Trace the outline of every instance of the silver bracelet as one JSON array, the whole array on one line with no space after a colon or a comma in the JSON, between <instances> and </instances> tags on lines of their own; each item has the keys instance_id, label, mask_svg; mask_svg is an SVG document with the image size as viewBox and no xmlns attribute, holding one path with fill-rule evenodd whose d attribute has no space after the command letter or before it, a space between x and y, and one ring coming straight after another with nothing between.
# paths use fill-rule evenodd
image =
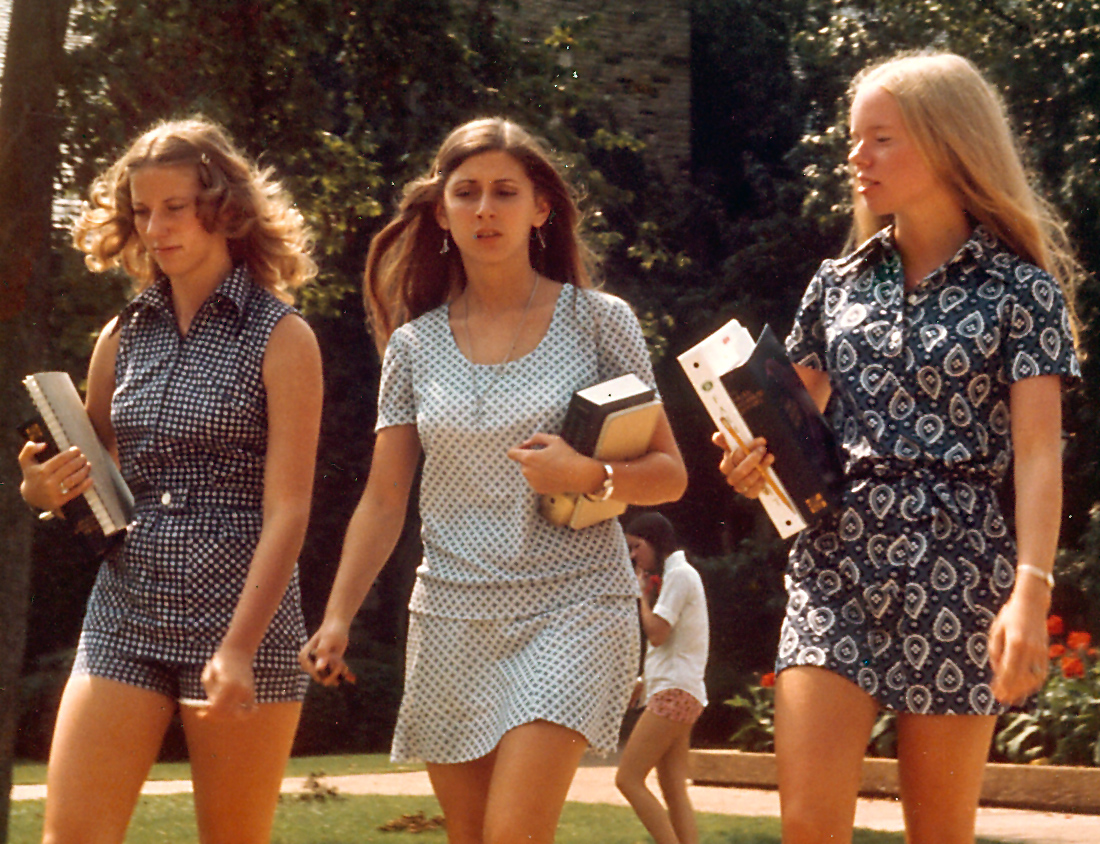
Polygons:
<instances>
[{"instance_id":1,"label":"silver bracelet","mask_svg":"<svg viewBox=\"0 0 1100 844\"><path fill-rule=\"evenodd\" d=\"M588 499L595 502L609 500L614 491L613 466L605 462L604 469L606 476L601 487L597 492L585 495Z\"/></svg>"},{"instance_id":2,"label":"silver bracelet","mask_svg":"<svg viewBox=\"0 0 1100 844\"><path fill-rule=\"evenodd\" d=\"M1054 588L1055 582L1053 574L1029 563L1022 563L1017 565L1016 571L1029 574L1044 581L1050 590Z\"/></svg>"}]
</instances>

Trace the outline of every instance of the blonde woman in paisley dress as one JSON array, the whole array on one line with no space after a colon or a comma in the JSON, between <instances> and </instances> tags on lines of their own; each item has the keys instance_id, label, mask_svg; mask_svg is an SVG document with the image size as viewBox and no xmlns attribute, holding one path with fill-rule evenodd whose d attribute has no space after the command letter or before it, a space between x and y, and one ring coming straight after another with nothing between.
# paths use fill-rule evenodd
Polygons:
<instances>
[{"instance_id":1,"label":"blonde woman in paisley dress","mask_svg":"<svg viewBox=\"0 0 1100 844\"><path fill-rule=\"evenodd\" d=\"M855 249L843 258L824 262L805 294L786 346L811 394L832 422L847 460L844 504L835 515L800 535L791 550L787 576L789 601L777 658L776 739L784 843L850 841L862 756L880 707L896 710L901 791L909 843L918 844L972 842L982 774L997 714L1036 691L1047 677L1047 615L1061 511L1061 389L1063 377L1079 375L1066 293L1079 273L1055 215L1030 187L998 95L969 62L952 53L904 55L865 70L853 83L850 115ZM761 489L760 465L771 462L763 440L723 457L720 468L737 491L756 497ZM994 492L1012 464L1016 497L1015 538L1006 527Z\"/></svg>"},{"instance_id":2,"label":"blonde woman in paisley dress","mask_svg":"<svg viewBox=\"0 0 1100 844\"><path fill-rule=\"evenodd\" d=\"M89 366L86 408L100 439L116 457L136 500L135 517L122 543L102 564L89 602L73 670L62 697L50 752L43 840L50 844L123 842L139 792L178 708L189 749L199 836L203 844L266 844L308 681L295 658L305 637L295 565L308 520L322 397L321 357L313 332L289 303L289 291L316 273L303 220L269 172L257 169L215 123L196 118L160 123L145 133L95 181L73 235L91 270L123 267L140 293L100 333ZM50 511L90 488L88 462L77 448L35 463L39 445L27 443L20 454L25 500Z\"/></svg>"},{"instance_id":3,"label":"blonde woman in paisley dress","mask_svg":"<svg viewBox=\"0 0 1100 844\"><path fill-rule=\"evenodd\" d=\"M349 526L325 619L300 656L303 664L320 682L333 683L347 670L343 659L351 621L399 537L421 452L420 510L424 553L411 599L404 692L391 752L395 759L424 759L452 842L551 842L569 786L585 748L613 752L638 662L637 586L623 532L615 519L577 530L551 524L538 513L539 494L572 492L644 505L673 500L683 493L687 476L668 422L662 416L649 453L635 460L606 464L578 454L557 435L573 391L630 372L654 384L640 324L623 301L590 288L573 195L539 143L513 122L489 117L461 125L446 138L429 173L407 185L398 215L372 242L365 274L365 297L379 349L385 349L373 459L366 488Z\"/></svg>"}]
</instances>

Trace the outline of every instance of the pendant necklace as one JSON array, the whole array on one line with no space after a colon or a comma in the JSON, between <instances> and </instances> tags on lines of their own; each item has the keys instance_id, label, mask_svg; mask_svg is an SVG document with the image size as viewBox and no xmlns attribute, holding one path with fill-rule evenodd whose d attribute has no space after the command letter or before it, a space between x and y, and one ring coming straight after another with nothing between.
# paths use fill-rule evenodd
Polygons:
<instances>
[{"instance_id":1,"label":"pendant necklace","mask_svg":"<svg viewBox=\"0 0 1100 844\"><path fill-rule=\"evenodd\" d=\"M475 355L472 337L469 327L469 297L468 290L464 301L464 313L463 326L470 355L471 386L475 397L478 417L483 419L483 400L498 382L503 374L524 327L530 309L533 303L540 280L539 272L535 271L531 291L509 348L499 363L492 365L492 378L482 393L477 390L477 366L474 362Z\"/></svg>"}]
</instances>

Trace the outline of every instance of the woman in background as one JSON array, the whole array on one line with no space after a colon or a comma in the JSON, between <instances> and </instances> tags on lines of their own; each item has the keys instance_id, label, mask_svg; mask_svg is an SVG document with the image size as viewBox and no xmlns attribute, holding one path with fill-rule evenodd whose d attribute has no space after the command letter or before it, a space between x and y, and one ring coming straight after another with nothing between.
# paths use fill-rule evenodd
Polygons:
<instances>
[{"instance_id":1,"label":"woman in background","mask_svg":"<svg viewBox=\"0 0 1100 844\"><path fill-rule=\"evenodd\" d=\"M322 398L321 359L313 332L290 305L288 291L316 274L303 221L269 172L256 169L218 125L196 118L156 124L95 181L75 231L75 243L96 272L122 265L140 292L100 333L89 366L86 408L95 429L135 496L135 515L123 543L102 563L86 614L73 670L62 697L50 753L43 841L53 844L122 842L142 785L178 706L189 750L199 833L203 844L263 844L267 842L308 679L297 664L296 654L305 637L295 566L308 521ZM91 488L88 461L75 447L38 464L41 445L27 442L20 454L23 498L42 510L53 510Z\"/></svg>"},{"instance_id":2,"label":"woman in background","mask_svg":"<svg viewBox=\"0 0 1100 844\"><path fill-rule=\"evenodd\" d=\"M673 525L658 512L643 513L630 521L625 532L642 593L638 603L643 632L647 643L640 696L645 708L633 728L620 760L615 782L657 844L698 844L698 835L693 809L687 790L690 735L707 702L704 681L709 644L709 623L705 593L701 578L677 547ZM646 779L655 766L667 810L647 788Z\"/></svg>"},{"instance_id":3,"label":"woman in background","mask_svg":"<svg viewBox=\"0 0 1100 844\"><path fill-rule=\"evenodd\" d=\"M540 143L513 122L490 117L461 125L444 140L429 173L407 185L398 215L373 240L365 272L365 296L376 340L384 355L375 446L367 487L350 523L324 621L302 652L302 663L320 682L335 683L346 670L344 657L351 621L399 537L421 453L424 459L419 499L424 557L411 598L404 693L393 742L394 760L423 759L444 812L449 842L551 842L572 779L585 748L613 751L638 660L635 580L622 530L614 519L578 531L552 524L539 514L539 494L572 493L639 504L674 500L683 493L687 475L667 421L662 415L649 452L638 459L605 463L577 453L557 435L573 392L630 372L654 387L649 356L637 319L623 301L591 289L573 194Z\"/></svg>"},{"instance_id":4,"label":"woman in background","mask_svg":"<svg viewBox=\"0 0 1100 844\"><path fill-rule=\"evenodd\" d=\"M997 714L1039 689L1047 675L1047 615L1061 512L1061 389L1063 378L1079 376L1066 294L1078 271L1056 216L1032 190L997 92L968 61L954 54L910 54L870 67L853 82L850 117L856 249L842 259L825 261L807 289L786 344L788 351L817 406L827 412L846 457L846 491L839 511L800 534L791 551L787 577L788 603L776 666L776 747L784 843L850 841L863 754L880 706L896 710L900 785L909 843L934 844L972 843L981 779ZM760 492L767 445L761 440L724 457L720 466L735 489L754 498ZM1015 538L1002 517L995 491L1012 465L1016 497Z\"/></svg>"}]
</instances>

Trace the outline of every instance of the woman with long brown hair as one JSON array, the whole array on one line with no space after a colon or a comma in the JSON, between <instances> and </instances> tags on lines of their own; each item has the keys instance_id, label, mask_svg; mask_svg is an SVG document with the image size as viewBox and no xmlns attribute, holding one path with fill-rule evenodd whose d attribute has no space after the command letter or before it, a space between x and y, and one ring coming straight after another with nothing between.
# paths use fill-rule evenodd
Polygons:
<instances>
[{"instance_id":1,"label":"woman with long brown hair","mask_svg":"<svg viewBox=\"0 0 1100 844\"><path fill-rule=\"evenodd\" d=\"M550 523L539 512L540 493L573 493L633 503L657 503L681 496L686 474L667 420L662 417L648 453L635 460L606 463L578 454L558 435L572 392L629 372L655 383L638 321L623 301L592 289L574 196L541 143L511 121L489 117L459 126L444 140L430 172L407 187L398 214L372 243L366 266L365 295L378 346L385 349L375 445L367 487L349 525L338 573L321 627L302 651L302 664L324 683L341 677L351 621L399 537L418 461L424 459L420 489L423 559L411 598L404 693L393 743L393 758L425 760L452 842L552 842L565 795L585 748L613 751L638 659L635 580L622 530L614 519L579 530Z\"/></svg>"}]
</instances>

